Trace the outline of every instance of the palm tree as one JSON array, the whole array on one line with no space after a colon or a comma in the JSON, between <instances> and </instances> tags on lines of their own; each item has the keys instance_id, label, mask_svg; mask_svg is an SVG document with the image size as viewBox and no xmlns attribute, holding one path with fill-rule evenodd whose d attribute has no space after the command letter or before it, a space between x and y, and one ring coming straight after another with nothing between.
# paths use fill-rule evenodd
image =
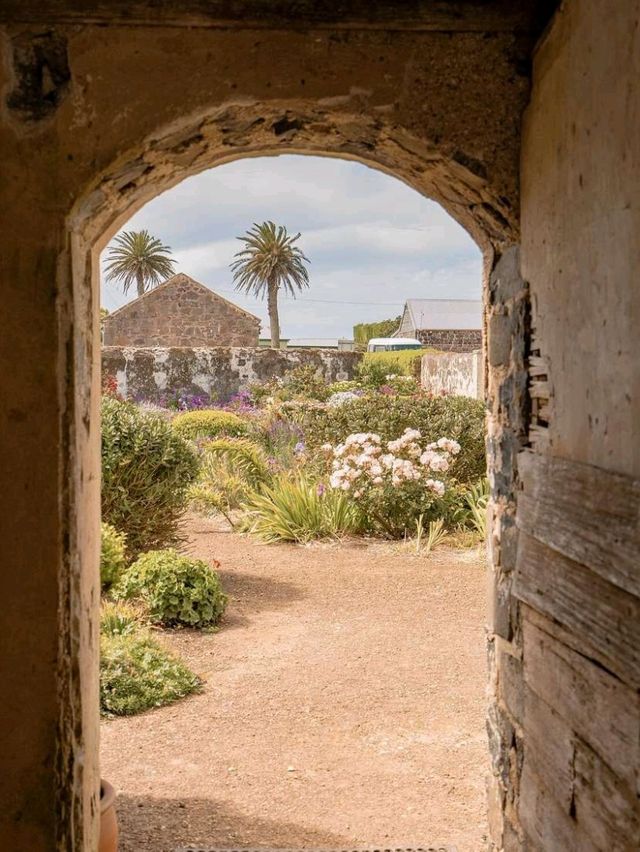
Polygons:
<instances>
[{"instance_id":1,"label":"palm tree","mask_svg":"<svg viewBox=\"0 0 640 852\"><path fill-rule=\"evenodd\" d=\"M146 229L141 231L125 231L116 237L108 252L109 263L106 267L106 280L121 283L124 294L127 294L131 286L135 281L138 297L157 286L164 280L174 274L174 266L176 262L170 255L171 249L156 238L150 235Z\"/></svg>"},{"instance_id":2,"label":"palm tree","mask_svg":"<svg viewBox=\"0 0 640 852\"><path fill-rule=\"evenodd\" d=\"M309 286L309 276L305 264L310 262L300 249L294 245L301 235L290 236L285 226L277 226L270 220L259 225L254 223L252 228L243 236L237 238L244 243L245 247L234 255L235 259L231 265L236 289L262 297L267 295L271 334L271 347L280 348L280 331L278 309L278 292L280 288L295 298L297 291Z\"/></svg>"}]
</instances>

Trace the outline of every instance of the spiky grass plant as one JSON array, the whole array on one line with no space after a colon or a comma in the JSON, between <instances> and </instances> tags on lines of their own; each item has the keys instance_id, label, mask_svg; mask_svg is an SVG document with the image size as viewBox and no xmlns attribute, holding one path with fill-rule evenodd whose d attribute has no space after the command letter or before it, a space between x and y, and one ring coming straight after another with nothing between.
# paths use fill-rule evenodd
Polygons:
<instances>
[{"instance_id":1,"label":"spiky grass plant","mask_svg":"<svg viewBox=\"0 0 640 852\"><path fill-rule=\"evenodd\" d=\"M486 477L470 487L465 499L470 512L470 523L480 536L482 540L486 540L487 530L487 507L490 494L488 477Z\"/></svg>"},{"instance_id":2,"label":"spiky grass plant","mask_svg":"<svg viewBox=\"0 0 640 852\"><path fill-rule=\"evenodd\" d=\"M322 484L299 474L295 476L279 475L272 484L253 496L248 506L248 510L243 520L242 528L267 543L282 541L305 543L314 539L334 538L358 532L362 526L362 521L356 504L341 492L325 488Z\"/></svg>"},{"instance_id":3,"label":"spiky grass plant","mask_svg":"<svg viewBox=\"0 0 640 852\"><path fill-rule=\"evenodd\" d=\"M271 476L267 457L260 447L249 440L241 438L220 438L207 444L202 451L200 474L189 495L193 507L204 514L222 514L233 528L235 524L232 513L246 505L254 491L271 480Z\"/></svg>"}]
</instances>

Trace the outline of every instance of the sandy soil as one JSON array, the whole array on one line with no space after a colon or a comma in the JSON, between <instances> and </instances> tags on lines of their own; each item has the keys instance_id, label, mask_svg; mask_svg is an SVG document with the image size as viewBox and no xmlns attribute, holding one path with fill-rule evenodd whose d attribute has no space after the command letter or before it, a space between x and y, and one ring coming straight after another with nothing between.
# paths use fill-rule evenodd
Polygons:
<instances>
[{"instance_id":1,"label":"sandy soil","mask_svg":"<svg viewBox=\"0 0 640 852\"><path fill-rule=\"evenodd\" d=\"M106 721L102 727L102 773L119 791L118 810L122 831L121 852L159 852L190 844L232 847L262 846L291 848L456 845L460 852L478 852L485 834L484 783L487 761L484 721L485 654L483 628L484 570L477 552L441 548L429 557L416 557L389 543L267 547L224 531L212 521L193 518L188 524L190 554L222 561L222 580L231 600L219 633L165 632L164 637L206 681L203 693L174 705L131 718Z\"/></svg>"}]
</instances>

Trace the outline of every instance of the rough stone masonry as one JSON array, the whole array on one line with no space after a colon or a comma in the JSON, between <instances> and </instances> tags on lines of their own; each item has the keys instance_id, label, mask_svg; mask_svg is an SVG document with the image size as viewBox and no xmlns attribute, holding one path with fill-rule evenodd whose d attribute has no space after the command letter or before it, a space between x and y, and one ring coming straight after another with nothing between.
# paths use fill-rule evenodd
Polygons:
<instances>
[{"instance_id":1,"label":"rough stone masonry","mask_svg":"<svg viewBox=\"0 0 640 852\"><path fill-rule=\"evenodd\" d=\"M260 319L215 293L207 287L183 273L173 276L161 284L107 316L103 322L104 342L106 346L138 346L191 347L224 346L258 346Z\"/></svg>"},{"instance_id":2,"label":"rough stone masonry","mask_svg":"<svg viewBox=\"0 0 640 852\"><path fill-rule=\"evenodd\" d=\"M240 390L247 389L252 383L282 376L296 367L313 366L327 383L353 378L356 367L362 356L358 353L327 350L283 350L227 347L211 348L132 348L107 346L102 349L102 373L117 378L119 393L126 398L137 399L157 403L164 399L180 394L208 395L213 400L226 400Z\"/></svg>"}]
</instances>

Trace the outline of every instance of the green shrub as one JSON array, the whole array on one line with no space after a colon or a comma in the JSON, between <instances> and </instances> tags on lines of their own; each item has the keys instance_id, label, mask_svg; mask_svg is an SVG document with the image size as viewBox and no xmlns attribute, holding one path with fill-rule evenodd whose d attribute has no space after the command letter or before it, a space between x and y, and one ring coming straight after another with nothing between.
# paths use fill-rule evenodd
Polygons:
<instances>
[{"instance_id":1,"label":"green shrub","mask_svg":"<svg viewBox=\"0 0 640 852\"><path fill-rule=\"evenodd\" d=\"M253 496L248 505L248 510L243 522L243 529L268 543L280 541L307 542L313 539L334 537L359 532L362 522L357 506L342 493L327 488L322 484L308 479L302 475L291 477L281 475L275 479L274 483Z\"/></svg>"},{"instance_id":2,"label":"green shrub","mask_svg":"<svg viewBox=\"0 0 640 852\"><path fill-rule=\"evenodd\" d=\"M343 380L331 383L328 388L329 396L333 395L335 393L339 393L358 390L362 387L358 381L354 380Z\"/></svg>"},{"instance_id":3,"label":"green shrub","mask_svg":"<svg viewBox=\"0 0 640 852\"><path fill-rule=\"evenodd\" d=\"M105 397L102 402L102 516L105 521L126 534L127 554L132 558L144 550L172 543L178 540L177 530L179 521L186 504L188 487L197 475L198 465L196 451L176 433L167 422L157 416L143 413L133 404Z\"/></svg>"},{"instance_id":4,"label":"green shrub","mask_svg":"<svg viewBox=\"0 0 640 852\"><path fill-rule=\"evenodd\" d=\"M104 591L116 583L126 566L125 550L126 536L118 531L110 524L103 522L101 526L101 543L100 570L101 586Z\"/></svg>"},{"instance_id":5,"label":"green shrub","mask_svg":"<svg viewBox=\"0 0 640 852\"><path fill-rule=\"evenodd\" d=\"M106 715L130 715L171 703L198 690L201 685L200 679L181 661L168 652L145 631L132 631L100 636L100 704L102 713Z\"/></svg>"},{"instance_id":6,"label":"green shrub","mask_svg":"<svg viewBox=\"0 0 640 852\"><path fill-rule=\"evenodd\" d=\"M362 386L367 388L377 389L388 383L387 376L391 374L401 374L401 368L400 362L397 358L387 357L383 359L367 359L364 355L356 370L356 375L357 379ZM392 356L397 353L370 353L386 356Z\"/></svg>"},{"instance_id":7,"label":"green shrub","mask_svg":"<svg viewBox=\"0 0 640 852\"><path fill-rule=\"evenodd\" d=\"M249 388L251 398L257 403L262 403L267 398L281 402L296 399L313 399L323 401L329 396L329 388L324 379L311 364L297 367L288 372L282 377L276 377L267 382L256 383Z\"/></svg>"},{"instance_id":8,"label":"green shrub","mask_svg":"<svg viewBox=\"0 0 640 852\"><path fill-rule=\"evenodd\" d=\"M175 432L183 438L193 440L204 438L216 438L220 436L240 436L246 434L248 427L246 421L234 413L215 409L203 409L180 413L173 419L172 424Z\"/></svg>"},{"instance_id":9,"label":"green shrub","mask_svg":"<svg viewBox=\"0 0 640 852\"><path fill-rule=\"evenodd\" d=\"M315 405L288 406L287 415L302 426L309 452L312 453L325 443L338 444L352 433L376 432L383 440L392 440L409 428L418 429L426 441L435 441L443 435L456 441L462 446L451 473L460 482L474 482L486 475L484 406L482 402L468 397L453 396L443 397L411 397L375 395L363 397L334 408L328 408Z\"/></svg>"},{"instance_id":10,"label":"green shrub","mask_svg":"<svg viewBox=\"0 0 640 852\"><path fill-rule=\"evenodd\" d=\"M220 512L233 527L235 525L230 513L244 505L253 491L261 485L269 481L271 475L266 455L259 446L249 440L241 438L220 438L207 444L202 452L199 478L190 490L190 498L195 509L206 514Z\"/></svg>"},{"instance_id":11,"label":"green shrub","mask_svg":"<svg viewBox=\"0 0 640 852\"><path fill-rule=\"evenodd\" d=\"M114 597L121 599L138 599L145 604L151 621L169 626L180 625L195 627L204 627L216 624L223 615L227 602L227 596L223 593L217 573L206 562L187 557L172 549L146 552L132 564L114 591Z\"/></svg>"},{"instance_id":12,"label":"green shrub","mask_svg":"<svg viewBox=\"0 0 640 852\"><path fill-rule=\"evenodd\" d=\"M436 351L432 348L422 348L424 349L405 350L382 352L366 352L361 363L361 369L365 371L369 370L378 369L386 374L392 374L410 376L419 379L420 362L423 355ZM381 384L386 383L382 380Z\"/></svg>"},{"instance_id":13,"label":"green shrub","mask_svg":"<svg viewBox=\"0 0 640 852\"><path fill-rule=\"evenodd\" d=\"M311 399L316 399L322 401L326 399L328 395L328 387L326 381L311 364L294 368L283 377L283 387L289 395L289 398L301 397Z\"/></svg>"}]
</instances>

